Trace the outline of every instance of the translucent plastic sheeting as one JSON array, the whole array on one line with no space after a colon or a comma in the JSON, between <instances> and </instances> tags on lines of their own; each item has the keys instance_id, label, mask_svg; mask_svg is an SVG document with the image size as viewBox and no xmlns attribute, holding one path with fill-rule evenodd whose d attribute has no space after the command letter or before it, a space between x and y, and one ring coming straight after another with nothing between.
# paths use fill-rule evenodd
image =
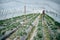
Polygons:
<instances>
[{"instance_id":1,"label":"translucent plastic sheeting","mask_svg":"<svg viewBox=\"0 0 60 40\"><path fill-rule=\"evenodd\" d=\"M60 16L60 7L59 9L60 5L60 0L0 0L0 20L1 20L13 17L23 15L24 13L24 7L26 4L26 11L27 15L29 13L37 13L41 12L41 9L44 9L48 11L47 15L48 14L49 15L59 22L60 22L59 19L60 21L59 17L60 18L59 14ZM57 13L57 17L55 16ZM54 15L54 16L53 17L53 15Z\"/></svg>"}]
</instances>

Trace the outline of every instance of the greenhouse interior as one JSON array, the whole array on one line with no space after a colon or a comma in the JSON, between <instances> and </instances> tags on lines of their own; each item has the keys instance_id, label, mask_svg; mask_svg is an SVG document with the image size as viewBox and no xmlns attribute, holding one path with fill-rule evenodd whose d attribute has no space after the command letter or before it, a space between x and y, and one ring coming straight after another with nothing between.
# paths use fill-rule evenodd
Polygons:
<instances>
[{"instance_id":1,"label":"greenhouse interior","mask_svg":"<svg viewBox=\"0 0 60 40\"><path fill-rule=\"evenodd\" d=\"M0 40L60 40L60 0L0 0Z\"/></svg>"}]
</instances>

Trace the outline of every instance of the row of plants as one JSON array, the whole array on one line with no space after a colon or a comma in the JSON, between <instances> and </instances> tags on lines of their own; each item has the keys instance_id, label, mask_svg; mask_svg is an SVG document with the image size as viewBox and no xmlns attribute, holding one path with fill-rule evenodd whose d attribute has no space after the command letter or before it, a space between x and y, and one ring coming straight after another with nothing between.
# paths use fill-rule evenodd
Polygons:
<instances>
[{"instance_id":1,"label":"row of plants","mask_svg":"<svg viewBox=\"0 0 60 40\"><path fill-rule=\"evenodd\" d=\"M36 16L32 18L31 16L32 19L29 21L29 25L28 23L24 26L19 25L22 27L18 28L18 29L15 33L10 36L9 38L12 40L17 36L20 36L18 37L22 36L27 35L26 31L29 27L32 22L30 22L38 16L37 14L37 16L35 15ZM28 25L28 26L27 27L27 25Z\"/></svg>"},{"instance_id":2,"label":"row of plants","mask_svg":"<svg viewBox=\"0 0 60 40\"><path fill-rule=\"evenodd\" d=\"M7 19L3 21L2 23L4 23L4 24L8 24L4 26L4 28L3 29L0 29L0 36L4 35L6 31L8 31L8 30L12 30L13 28L16 28L18 25L22 25L20 24L20 21L19 22L16 22L16 21L10 20L13 19L13 18ZM16 20L19 20L17 19L18 17L16 17ZM23 17L19 19L20 20L20 19L23 19ZM14 24L13 22L15 22ZM28 17L28 16L27 16ZM15 17L14 18L15 18ZM15 20L15 19L14 19ZM3 25L3 24L2 24Z\"/></svg>"},{"instance_id":3,"label":"row of plants","mask_svg":"<svg viewBox=\"0 0 60 40\"><path fill-rule=\"evenodd\" d=\"M34 36L34 40L43 40L43 36L42 27L42 20L40 18L39 21L37 28L39 29L37 29L37 33L35 37ZM41 15L40 16L41 18Z\"/></svg>"},{"instance_id":4,"label":"row of plants","mask_svg":"<svg viewBox=\"0 0 60 40\"><path fill-rule=\"evenodd\" d=\"M51 22L55 22L53 23L58 26L60 29L60 23L56 21L51 17L46 14L45 18L46 17L49 21L49 18Z\"/></svg>"},{"instance_id":5,"label":"row of plants","mask_svg":"<svg viewBox=\"0 0 60 40\"><path fill-rule=\"evenodd\" d=\"M19 16L7 19L3 20L0 20L0 25L4 25L5 22L5 24L13 21L17 22L16 21L16 20L20 20L20 19L24 18L25 15L21 15L23 16ZM34 15L31 14L26 15L28 18L30 15L30 17Z\"/></svg>"},{"instance_id":6,"label":"row of plants","mask_svg":"<svg viewBox=\"0 0 60 40\"><path fill-rule=\"evenodd\" d=\"M46 18L47 19L47 24L48 24L48 26L50 26L51 32L53 32L54 34L51 34L51 38L52 38L52 40L54 39L56 39L56 40L60 40L59 36L60 37L60 34L57 31L60 28L60 23L56 22L53 18L50 17L50 16L46 15L46 17L48 17L48 18ZM54 24L51 23L54 22ZM50 19L49 21L48 19ZM54 35L53 37L52 35ZM52 20L52 21L51 21ZM51 24L51 25L50 25ZM54 38L55 37L55 38Z\"/></svg>"}]
</instances>

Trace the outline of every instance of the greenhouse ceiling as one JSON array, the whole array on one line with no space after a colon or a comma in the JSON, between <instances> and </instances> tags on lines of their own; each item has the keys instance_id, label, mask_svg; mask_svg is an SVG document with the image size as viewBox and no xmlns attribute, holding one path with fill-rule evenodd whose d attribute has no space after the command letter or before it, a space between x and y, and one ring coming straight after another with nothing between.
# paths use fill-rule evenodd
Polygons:
<instances>
[{"instance_id":1,"label":"greenhouse ceiling","mask_svg":"<svg viewBox=\"0 0 60 40\"><path fill-rule=\"evenodd\" d=\"M57 20L56 21L60 22L60 18L59 20L60 16L60 7L59 9L60 5L60 0L0 0L0 20L4 20L3 19L12 17L22 15L20 14L24 14L24 6L26 6L26 9L27 13L31 13L38 12L39 10L39 12L43 9L44 9L49 12L47 14L54 18L55 19ZM58 16L56 17L56 13ZM53 17L53 15L54 15L54 16Z\"/></svg>"}]
</instances>

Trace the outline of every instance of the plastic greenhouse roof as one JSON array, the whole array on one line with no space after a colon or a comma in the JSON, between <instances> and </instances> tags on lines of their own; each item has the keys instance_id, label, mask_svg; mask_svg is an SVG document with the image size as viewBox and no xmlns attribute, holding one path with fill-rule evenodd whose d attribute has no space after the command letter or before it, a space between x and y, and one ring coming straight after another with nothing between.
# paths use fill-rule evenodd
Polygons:
<instances>
[{"instance_id":1,"label":"plastic greenhouse roof","mask_svg":"<svg viewBox=\"0 0 60 40\"><path fill-rule=\"evenodd\" d=\"M34 12L33 13L37 11L37 10L40 11L42 9L44 9L49 12L47 14L54 18L56 21L60 22L60 18L59 20L60 16L60 7L59 9L60 5L60 0L0 0L0 20L4 19L5 18L9 18L15 16L17 16L23 14L24 6L25 5L26 5L27 13L31 13ZM33 10L33 9L34 9L35 10ZM2 15L2 13L3 13L3 14ZM20 13L20 14L19 15L19 13ZM54 15L54 16L53 17L53 15ZM56 17L56 15L57 15L57 16Z\"/></svg>"}]
</instances>

